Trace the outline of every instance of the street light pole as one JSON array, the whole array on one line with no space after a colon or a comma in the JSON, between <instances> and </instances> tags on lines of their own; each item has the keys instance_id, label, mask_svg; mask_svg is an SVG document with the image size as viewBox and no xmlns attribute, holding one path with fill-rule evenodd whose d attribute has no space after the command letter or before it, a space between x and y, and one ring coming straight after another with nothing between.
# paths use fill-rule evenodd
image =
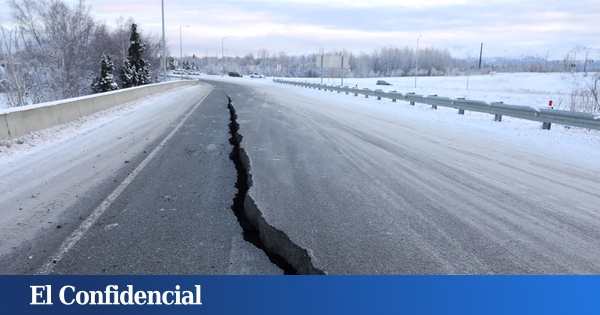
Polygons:
<instances>
[{"instance_id":1,"label":"street light pole","mask_svg":"<svg viewBox=\"0 0 600 315\"><path fill-rule=\"evenodd\" d=\"M224 58L224 39L230 38L232 37L236 37L234 36L230 36L222 38L222 58Z\"/></svg>"},{"instance_id":2,"label":"street light pole","mask_svg":"<svg viewBox=\"0 0 600 315\"><path fill-rule=\"evenodd\" d=\"M226 37L223 37L222 40L222 60L221 67L224 75L225 67L224 69L224 65L223 63L225 62L224 57L225 56L224 53L224 39L226 39L232 37L236 37L234 36L230 36Z\"/></svg>"},{"instance_id":3,"label":"street light pole","mask_svg":"<svg viewBox=\"0 0 600 315\"><path fill-rule=\"evenodd\" d=\"M187 26L180 26L180 55L179 66L180 70L183 70L182 59L182 28L185 27L189 27L189 25L185 25ZM183 71L181 71L181 79L183 79Z\"/></svg>"},{"instance_id":4,"label":"street light pole","mask_svg":"<svg viewBox=\"0 0 600 315\"><path fill-rule=\"evenodd\" d=\"M421 36L420 34L419 37L417 39L416 57L415 68L415 89L417 86L417 79L418 65L418 61L419 47L418 49L419 44L419 40Z\"/></svg>"},{"instance_id":5,"label":"street light pole","mask_svg":"<svg viewBox=\"0 0 600 315\"><path fill-rule=\"evenodd\" d=\"M165 52L166 54L165 41L165 32L164 13L164 0L161 0L162 12L162 53L163 71L164 77L163 81L166 82L167 80L167 74L166 57Z\"/></svg>"}]
</instances>

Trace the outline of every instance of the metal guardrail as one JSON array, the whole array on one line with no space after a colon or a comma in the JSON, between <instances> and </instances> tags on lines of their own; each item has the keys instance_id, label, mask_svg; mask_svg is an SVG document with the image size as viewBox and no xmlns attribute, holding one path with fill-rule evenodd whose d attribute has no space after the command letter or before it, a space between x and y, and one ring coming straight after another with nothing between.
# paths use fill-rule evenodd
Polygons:
<instances>
[{"instance_id":1,"label":"metal guardrail","mask_svg":"<svg viewBox=\"0 0 600 315\"><path fill-rule=\"evenodd\" d=\"M279 83L334 92L349 94L356 96L363 95L366 99L370 96L377 97L378 101L383 98L390 99L394 102L400 100L408 102L412 105L418 103L431 105L435 110L439 106L457 109L459 114L463 115L465 110L490 114L495 115L495 121L502 122L502 116L507 116L526 120L542 122L542 129L550 130L552 123L585 128L600 130L600 115L585 113L517 105L511 105L500 102L493 102L489 104L483 101L460 99L451 99L447 97L439 97L436 95L425 96L412 93L407 93L403 94L395 91L385 92L379 89L371 90L366 88L360 89L356 87L326 85L324 84L291 81L275 79L273 81Z\"/></svg>"}]
</instances>

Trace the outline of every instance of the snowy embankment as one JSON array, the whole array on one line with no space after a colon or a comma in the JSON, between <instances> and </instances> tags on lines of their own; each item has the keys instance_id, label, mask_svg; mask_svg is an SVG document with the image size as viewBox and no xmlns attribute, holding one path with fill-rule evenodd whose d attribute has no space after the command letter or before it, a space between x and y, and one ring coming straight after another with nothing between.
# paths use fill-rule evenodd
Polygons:
<instances>
[{"instance_id":1,"label":"snowy embankment","mask_svg":"<svg viewBox=\"0 0 600 315\"><path fill-rule=\"evenodd\" d=\"M127 114L146 104L158 99L179 93L187 87L180 87L168 91L159 93L145 97L86 116L77 119L68 123L61 124L50 128L30 133L26 135L9 140L0 141L0 159L7 159L20 153L42 150L44 146L51 145L53 141L64 141L81 133L114 120L119 117Z\"/></svg>"}]
</instances>

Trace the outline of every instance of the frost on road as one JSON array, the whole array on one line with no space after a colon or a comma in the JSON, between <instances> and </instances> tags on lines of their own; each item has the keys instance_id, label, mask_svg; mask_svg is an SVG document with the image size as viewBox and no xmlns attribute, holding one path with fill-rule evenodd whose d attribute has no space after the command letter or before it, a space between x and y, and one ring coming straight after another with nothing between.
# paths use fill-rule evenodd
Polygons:
<instances>
[{"instance_id":1,"label":"frost on road","mask_svg":"<svg viewBox=\"0 0 600 315\"><path fill-rule=\"evenodd\" d=\"M496 123L492 116L468 112L463 116L450 109L431 110L430 106L418 106L275 84L266 80L212 78L214 99L222 101L224 116L229 114L225 105L229 97L239 128L239 149L248 177L249 188L244 204L248 219L261 229L263 245L283 258L300 273L357 274L585 274L600 272L600 251L596 245L600 237L600 182L595 174L600 167L598 132L554 125L551 131L541 130L541 124L508 118ZM0 255L18 250L23 268L39 264L39 246L28 246L37 242L51 248L89 214L78 205L96 205L143 160L145 147L154 147L193 104L185 101L195 92L186 91L165 95L162 101L144 101L136 111L123 112L122 119L100 123L111 128L85 128L19 153L19 148L29 143L27 139L2 150L0 182L9 189L0 193L2 207ZM95 251L102 252L102 240L121 241L114 237L132 223L105 215L97 230L84 237L97 240L80 247L60 272L101 273L96 268L121 256L116 252L101 263L84 262ZM269 261L256 259L256 248L248 249L236 219L232 216L239 237L213 243L226 254L213 261L228 261L227 266L216 266L218 273L272 273L272 266L261 269L245 268ZM530 95L539 102L549 97L537 90L507 89L485 93L474 77L469 95L456 95L459 88L441 83L439 95L522 104ZM148 195L147 187L161 187L147 176L146 183L134 187L130 196L150 202L188 202L173 198L176 192L185 193L187 185L171 183L172 193ZM167 153L180 152L189 159L202 151L189 145L177 151L177 144L200 132L198 128L217 119L206 116L203 123L183 124L180 140L169 141ZM167 171L151 166L152 171L175 174L190 166L165 153L157 162L164 163ZM165 245L155 241L140 246L140 256L131 256L129 266L141 266L149 247L161 254ZM179 207L160 206L153 215L163 215L175 224ZM109 212L116 218L132 214L131 208L121 207L128 213ZM207 199L228 191L231 187L207 194ZM437 87L431 86L415 93L427 95ZM32 239L34 235L55 235L47 240ZM114 272L133 272L125 264ZM179 267L185 270L188 259L180 262ZM394 89L402 89L402 85L394 81ZM67 216L60 211L75 209ZM198 240L194 246L206 246ZM211 269L197 272L211 273Z\"/></svg>"},{"instance_id":2,"label":"frost on road","mask_svg":"<svg viewBox=\"0 0 600 315\"><path fill-rule=\"evenodd\" d=\"M600 218L597 213L600 200L600 181L593 175L600 164L596 133L579 130L542 131L539 124L508 119L499 124L489 116L468 114L462 117L451 111L433 111L428 107L355 98L335 93L285 86L272 85L267 88L254 84L249 91L230 95L238 116L243 147L248 156L253 182L249 195L268 225L284 233L294 244L307 252L314 268L333 274L512 274L597 273L600 269L600 252L595 245L600 237Z\"/></svg>"}]
</instances>

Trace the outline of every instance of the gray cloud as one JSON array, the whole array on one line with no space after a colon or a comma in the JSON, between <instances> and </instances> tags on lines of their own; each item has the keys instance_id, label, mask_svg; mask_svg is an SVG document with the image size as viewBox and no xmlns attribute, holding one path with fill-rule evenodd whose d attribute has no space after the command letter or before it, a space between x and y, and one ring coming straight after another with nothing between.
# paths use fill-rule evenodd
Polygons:
<instances>
[{"instance_id":1,"label":"gray cloud","mask_svg":"<svg viewBox=\"0 0 600 315\"><path fill-rule=\"evenodd\" d=\"M544 56L549 49L559 58L577 45L600 48L598 0L576 1L514 1L482 1L472 4L453 4L434 6L400 6L398 1L388 1L381 5L366 6L340 5L338 1L324 1L322 5L311 2L226 0L205 2L165 0L167 38L172 52L179 51L179 26L188 25L192 26L183 30L184 54L213 55L220 51L223 37L237 35L223 42L228 55L242 55L264 48L273 53L284 51L290 54L316 52L321 48L368 52L375 48L385 46L414 47L418 36L422 45L440 48L462 47L476 52L483 41L485 53L499 56L527 51L532 51ZM134 18L144 31L160 34L160 2L154 1L129 0L125 2L107 0L87 2L92 6L92 14L111 23L120 15Z\"/></svg>"}]
</instances>

